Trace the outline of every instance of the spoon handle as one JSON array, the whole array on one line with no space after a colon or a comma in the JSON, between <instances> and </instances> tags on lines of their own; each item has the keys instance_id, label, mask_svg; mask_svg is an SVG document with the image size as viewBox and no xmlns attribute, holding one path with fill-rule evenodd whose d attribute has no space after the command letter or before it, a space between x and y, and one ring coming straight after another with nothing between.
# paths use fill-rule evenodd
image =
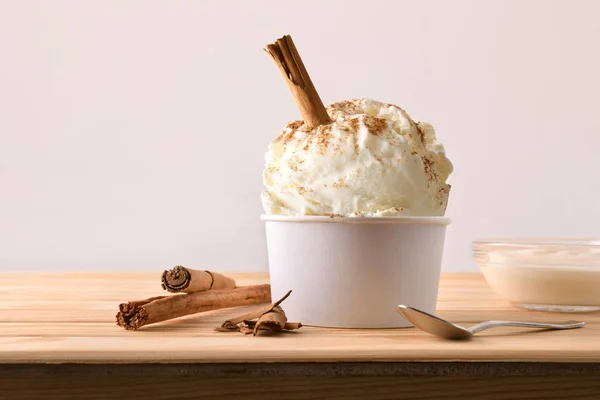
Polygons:
<instances>
[{"instance_id":1,"label":"spoon handle","mask_svg":"<svg viewBox=\"0 0 600 400\"><path fill-rule=\"evenodd\" d=\"M514 327L540 328L553 329L571 329L583 327L586 324L583 322L573 321L569 321L557 323L546 323L530 322L508 321L486 321L466 329L473 334L491 328L507 326Z\"/></svg>"}]
</instances>

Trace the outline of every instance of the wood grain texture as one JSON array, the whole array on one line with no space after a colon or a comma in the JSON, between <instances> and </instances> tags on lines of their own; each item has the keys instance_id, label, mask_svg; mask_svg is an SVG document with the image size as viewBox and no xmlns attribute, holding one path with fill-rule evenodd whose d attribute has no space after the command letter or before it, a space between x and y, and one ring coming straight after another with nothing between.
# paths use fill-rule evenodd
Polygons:
<instances>
[{"instance_id":1,"label":"wood grain texture","mask_svg":"<svg viewBox=\"0 0 600 400\"><path fill-rule=\"evenodd\" d=\"M14 379L4 383L0 378L0 385L6 384L0 398L15 400L44 399L66 399L89 400L119 399L123 400L146 399L174 400L191 399L244 399L253 400L280 399L293 400L316 399L356 399L393 400L397 399L450 400L477 399L495 400L534 399L546 400L557 399L597 399L600 394L600 380L598 376L530 377L431 377L288 377L275 380L268 377L251 380L244 376L230 377L203 377L192 380L184 377L166 378L156 376L131 379L124 377L106 377L102 379L85 380L69 377L67 381L54 378Z\"/></svg>"},{"instance_id":2,"label":"wood grain texture","mask_svg":"<svg viewBox=\"0 0 600 400\"><path fill-rule=\"evenodd\" d=\"M550 321L576 318L584 320L589 324L583 329L564 331L536 331L508 328L483 332L470 342L450 342L437 339L412 328L398 329L365 329L353 330L304 327L300 330L275 336L250 337L232 333L216 333L213 329L232 316L248 311L250 307L212 311L148 326L134 332L124 331L115 325L114 319L119 302L165 294L160 285L160 273L111 272L103 273L0 273L0 363L153 363L190 362L197 363L258 362L328 362L473 361L522 361L599 363L600 359L600 312L572 315L528 311L515 308L495 295L479 274L447 274L442 277L438 307L439 315L466 326L487 319L514 319ZM267 274L229 274L241 286L268 282Z\"/></svg>"},{"instance_id":3,"label":"wood grain texture","mask_svg":"<svg viewBox=\"0 0 600 400\"><path fill-rule=\"evenodd\" d=\"M163 399L167 400L207 398L216 399L314 399L466 399L596 399L600 394L600 371L592 369L585 372L587 364L558 364L454 363L445 363L446 369L432 369L425 363L414 363L298 364L201 364L75 365L0 365L0 398L13 400L41 398L48 399Z\"/></svg>"}]
</instances>

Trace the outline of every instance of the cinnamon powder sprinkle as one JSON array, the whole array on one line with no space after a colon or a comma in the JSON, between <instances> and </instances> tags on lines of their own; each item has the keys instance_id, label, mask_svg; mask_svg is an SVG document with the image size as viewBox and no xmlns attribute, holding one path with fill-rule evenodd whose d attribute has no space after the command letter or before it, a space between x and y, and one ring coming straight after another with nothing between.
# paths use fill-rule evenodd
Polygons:
<instances>
[{"instance_id":1,"label":"cinnamon powder sprinkle","mask_svg":"<svg viewBox=\"0 0 600 400\"><path fill-rule=\"evenodd\" d=\"M417 130L421 141L424 145L425 143L425 137L423 132L419 124L415 124Z\"/></svg>"},{"instance_id":2,"label":"cinnamon powder sprinkle","mask_svg":"<svg viewBox=\"0 0 600 400\"><path fill-rule=\"evenodd\" d=\"M347 187L348 185L344 182L346 182L346 178L347 177L343 176L335 182L333 183L333 187L338 189L343 187Z\"/></svg>"},{"instance_id":3,"label":"cinnamon powder sprinkle","mask_svg":"<svg viewBox=\"0 0 600 400\"><path fill-rule=\"evenodd\" d=\"M318 149L321 154L324 154L328 148L331 135L331 131L332 127L329 123L328 125L323 125L319 126L314 134L314 140L316 141Z\"/></svg>"},{"instance_id":4,"label":"cinnamon powder sprinkle","mask_svg":"<svg viewBox=\"0 0 600 400\"><path fill-rule=\"evenodd\" d=\"M342 101L332 104L327 108L328 114L332 115L336 113L355 114L356 110L356 102L359 100L352 100L350 101Z\"/></svg>"},{"instance_id":5,"label":"cinnamon powder sprinkle","mask_svg":"<svg viewBox=\"0 0 600 400\"><path fill-rule=\"evenodd\" d=\"M300 120L296 120L298 121L293 121L288 123L288 124L281 134L275 139L274 143L283 143L284 146L288 144L291 140L292 141L297 131L304 126L304 122Z\"/></svg>"},{"instance_id":6,"label":"cinnamon powder sprinkle","mask_svg":"<svg viewBox=\"0 0 600 400\"><path fill-rule=\"evenodd\" d=\"M377 136L383 132L388 128L388 124L384 119L367 115L365 115L364 119L364 123L371 134Z\"/></svg>"},{"instance_id":7,"label":"cinnamon powder sprinkle","mask_svg":"<svg viewBox=\"0 0 600 400\"><path fill-rule=\"evenodd\" d=\"M293 121L288 124L288 128L293 130L297 130L298 129L304 125L304 121L300 120L295 120L297 121Z\"/></svg>"},{"instance_id":8,"label":"cinnamon powder sprinkle","mask_svg":"<svg viewBox=\"0 0 600 400\"><path fill-rule=\"evenodd\" d=\"M439 176L436 172L433 167L433 162L428 159L424 157L423 156L423 161L425 172L428 177L429 181L436 180L440 177Z\"/></svg>"},{"instance_id":9,"label":"cinnamon powder sprinkle","mask_svg":"<svg viewBox=\"0 0 600 400\"><path fill-rule=\"evenodd\" d=\"M329 213L325 213L322 215L329 217L329 218L333 218L337 217L341 218L346 217L342 214Z\"/></svg>"},{"instance_id":10,"label":"cinnamon powder sprinkle","mask_svg":"<svg viewBox=\"0 0 600 400\"><path fill-rule=\"evenodd\" d=\"M275 139L274 143L282 143L286 145L292 140L297 130L293 129L287 129L287 128Z\"/></svg>"},{"instance_id":11,"label":"cinnamon powder sprinkle","mask_svg":"<svg viewBox=\"0 0 600 400\"><path fill-rule=\"evenodd\" d=\"M349 128L351 129L347 132L350 134L354 149L355 154L358 153L359 148L358 141L358 131L360 124L358 118L353 118L349 120Z\"/></svg>"},{"instance_id":12,"label":"cinnamon powder sprinkle","mask_svg":"<svg viewBox=\"0 0 600 400\"><path fill-rule=\"evenodd\" d=\"M287 162L287 166L292 170L297 172L298 171L302 168L305 161L304 159L300 157L294 152L294 153Z\"/></svg>"}]
</instances>

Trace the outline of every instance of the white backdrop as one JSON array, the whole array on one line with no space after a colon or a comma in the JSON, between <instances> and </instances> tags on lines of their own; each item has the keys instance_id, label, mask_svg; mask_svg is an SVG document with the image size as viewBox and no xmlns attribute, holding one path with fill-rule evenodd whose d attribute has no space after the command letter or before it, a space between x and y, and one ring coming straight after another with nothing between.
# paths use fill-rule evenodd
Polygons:
<instances>
[{"instance_id":1,"label":"white backdrop","mask_svg":"<svg viewBox=\"0 0 600 400\"><path fill-rule=\"evenodd\" d=\"M288 120L300 118L292 99L274 64L261 48L286 32L293 36L324 102L366 96L402 106L415 118L432 123L455 165L448 215L452 217L444 260L444 270L475 270L469 245L474 238L496 236L600 236L600 121L598 117L600 85L600 2L594 1L140 1L34 1L0 0L0 269L159 269L181 264L218 270L265 270L267 266L259 196L264 150Z\"/></svg>"}]
</instances>

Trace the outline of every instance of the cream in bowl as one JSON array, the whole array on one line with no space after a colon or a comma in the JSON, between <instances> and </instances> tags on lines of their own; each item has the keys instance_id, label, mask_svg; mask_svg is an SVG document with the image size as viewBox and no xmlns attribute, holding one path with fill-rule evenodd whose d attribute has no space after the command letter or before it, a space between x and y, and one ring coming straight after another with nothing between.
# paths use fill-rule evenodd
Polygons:
<instances>
[{"instance_id":1,"label":"cream in bowl","mask_svg":"<svg viewBox=\"0 0 600 400\"><path fill-rule=\"evenodd\" d=\"M600 240L554 239L499 239L497 240L480 240L473 243L475 258L489 285L502 297L519 307L547 311L581 312L600 311Z\"/></svg>"}]
</instances>

